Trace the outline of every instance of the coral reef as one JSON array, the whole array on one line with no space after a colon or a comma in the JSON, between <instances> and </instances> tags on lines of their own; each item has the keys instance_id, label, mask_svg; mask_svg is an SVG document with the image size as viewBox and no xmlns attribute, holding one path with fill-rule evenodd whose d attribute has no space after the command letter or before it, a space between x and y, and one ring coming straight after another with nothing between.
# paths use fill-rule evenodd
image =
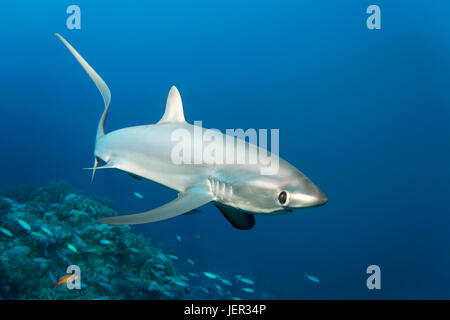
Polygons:
<instances>
[{"instance_id":1,"label":"coral reef","mask_svg":"<svg viewBox=\"0 0 450 320\"><path fill-rule=\"evenodd\" d=\"M21 186L12 188L3 192L0 198L0 298L5 299L195 299L184 276L173 265L173 259L148 239L133 233L128 226L112 226L100 223L96 219L117 214L110 200L85 196L74 190L66 182L54 182L45 187ZM66 270L69 265L79 265L81 272L81 290L68 290L67 286L54 286L60 277L66 275Z\"/></svg>"}]
</instances>

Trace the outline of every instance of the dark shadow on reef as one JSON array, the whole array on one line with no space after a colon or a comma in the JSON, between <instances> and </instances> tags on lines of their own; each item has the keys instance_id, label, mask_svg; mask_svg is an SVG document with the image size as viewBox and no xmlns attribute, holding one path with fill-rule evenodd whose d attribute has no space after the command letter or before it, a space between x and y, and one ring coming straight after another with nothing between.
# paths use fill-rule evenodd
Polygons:
<instances>
[{"instance_id":1,"label":"dark shadow on reef","mask_svg":"<svg viewBox=\"0 0 450 320\"><path fill-rule=\"evenodd\" d=\"M188 289L186 278L179 273L165 253L148 239L132 233L128 226L111 226L97 222L98 218L116 215L112 202L107 199L82 195L65 182L54 182L42 188L29 185L13 187L0 193L0 299L195 299ZM72 264L81 267L81 290L69 290L65 284L54 288L55 281L66 274L67 267Z\"/></svg>"}]
</instances>

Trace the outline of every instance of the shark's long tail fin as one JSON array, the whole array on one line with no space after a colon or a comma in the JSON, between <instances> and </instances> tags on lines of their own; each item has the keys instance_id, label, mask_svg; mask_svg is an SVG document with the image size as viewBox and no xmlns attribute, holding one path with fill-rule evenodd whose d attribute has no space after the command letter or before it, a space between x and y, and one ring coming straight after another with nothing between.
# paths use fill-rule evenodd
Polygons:
<instances>
[{"instance_id":1,"label":"shark's long tail fin","mask_svg":"<svg viewBox=\"0 0 450 320\"><path fill-rule=\"evenodd\" d=\"M111 99L111 94L109 89L105 82L74 48L60 35L58 33L54 34L58 37L74 56L81 65L85 70L93 81L99 90L103 98L105 106L105 109L101 117L98 125L96 139L104 135L104 125L108 112Z\"/></svg>"},{"instance_id":2,"label":"shark's long tail fin","mask_svg":"<svg viewBox=\"0 0 450 320\"><path fill-rule=\"evenodd\" d=\"M99 90L104 100L105 108L103 113L98 124L96 137L96 141L104 135L104 124L107 117L108 112L111 99L111 94L109 89L105 82L74 48L60 35L57 32L55 35L58 37L74 56L81 65L85 70L93 81ZM98 161L96 157L94 164L94 168L92 176L91 183L93 181Z\"/></svg>"}]
</instances>

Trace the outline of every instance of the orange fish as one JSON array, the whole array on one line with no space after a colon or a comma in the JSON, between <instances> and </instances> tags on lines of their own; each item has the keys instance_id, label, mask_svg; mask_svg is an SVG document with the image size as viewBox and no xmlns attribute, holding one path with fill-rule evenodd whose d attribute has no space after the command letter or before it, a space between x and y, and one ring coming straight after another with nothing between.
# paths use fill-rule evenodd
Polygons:
<instances>
[{"instance_id":1,"label":"orange fish","mask_svg":"<svg viewBox=\"0 0 450 320\"><path fill-rule=\"evenodd\" d=\"M62 277L57 281L59 282L55 282L54 285L55 288L59 286L60 285L69 283L77 279L78 277L78 275L76 274L69 274Z\"/></svg>"}]
</instances>

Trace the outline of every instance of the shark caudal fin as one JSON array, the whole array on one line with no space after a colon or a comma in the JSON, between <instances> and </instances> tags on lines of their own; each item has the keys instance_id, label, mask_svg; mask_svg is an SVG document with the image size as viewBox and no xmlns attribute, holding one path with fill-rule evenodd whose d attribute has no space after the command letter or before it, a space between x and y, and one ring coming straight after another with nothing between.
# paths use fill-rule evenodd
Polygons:
<instances>
[{"instance_id":1,"label":"shark caudal fin","mask_svg":"<svg viewBox=\"0 0 450 320\"><path fill-rule=\"evenodd\" d=\"M57 33L54 35L57 36L69 50L81 65L88 74L95 84L100 92L104 100L105 108L103 113L98 124L96 137L96 141L104 135L104 124L107 117L108 112L111 99L111 94L109 89L105 82L74 48L60 35ZM94 162L94 168L91 181L92 182L94 178L98 161L97 157Z\"/></svg>"}]
</instances>

